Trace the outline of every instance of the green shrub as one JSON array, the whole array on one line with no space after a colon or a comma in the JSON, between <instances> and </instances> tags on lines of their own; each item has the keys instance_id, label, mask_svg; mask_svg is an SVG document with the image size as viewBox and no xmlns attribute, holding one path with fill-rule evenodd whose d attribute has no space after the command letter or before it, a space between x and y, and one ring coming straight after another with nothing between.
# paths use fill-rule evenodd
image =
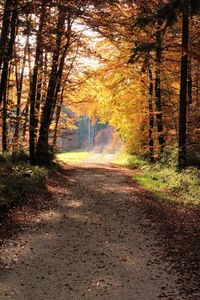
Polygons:
<instances>
[{"instance_id":1,"label":"green shrub","mask_svg":"<svg viewBox=\"0 0 200 300\"><path fill-rule=\"evenodd\" d=\"M178 159L178 148L176 147L169 147L167 148L166 148L164 153L162 155L159 161L160 164L168 167L176 167Z\"/></svg>"},{"instance_id":2,"label":"green shrub","mask_svg":"<svg viewBox=\"0 0 200 300\"><path fill-rule=\"evenodd\" d=\"M28 152L27 152L23 150L20 150L11 154L9 153L1 154L0 157L0 164L4 164L5 163L10 164L8 163L13 164L20 164L29 163L29 156Z\"/></svg>"},{"instance_id":3,"label":"green shrub","mask_svg":"<svg viewBox=\"0 0 200 300\"><path fill-rule=\"evenodd\" d=\"M0 171L1 175L0 180L0 212L16 204L19 204L23 202L28 200L31 193L32 194L38 192L44 188L45 182L45 178L48 172L47 169L36 166L31 166L25 161L21 161L22 156L18 156L12 157L6 156L6 162L0 164Z\"/></svg>"},{"instance_id":4,"label":"green shrub","mask_svg":"<svg viewBox=\"0 0 200 300\"><path fill-rule=\"evenodd\" d=\"M150 191L156 194L159 199L168 199L180 203L191 203L196 205L200 205L200 172L197 168L193 167L189 167L185 170L181 172L177 172L177 156L178 152L176 148L174 148L165 152L162 157L157 163L153 164L148 163L147 160L142 160L141 157L134 156L128 155L121 153L116 155L115 163L127 167L137 167L139 171L137 175L134 176L134 179L145 188Z\"/></svg>"},{"instance_id":5,"label":"green shrub","mask_svg":"<svg viewBox=\"0 0 200 300\"><path fill-rule=\"evenodd\" d=\"M137 181L146 188L151 191L156 192L159 197L163 198L168 197L174 201L189 203L191 202L199 206L200 200L200 179L198 175L198 170L194 168L188 168L180 173L175 169L177 168L163 166L163 165L159 163L154 166L149 166L142 169L140 173L137 177Z\"/></svg>"},{"instance_id":6,"label":"green shrub","mask_svg":"<svg viewBox=\"0 0 200 300\"><path fill-rule=\"evenodd\" d=\"M114 163L125 167L130 167L132 168L145 166L148 163L140 157L139 156L126 154L122 152L119 153L117 153L115 159L114 158Z\"/></svg>"}]
</instances>

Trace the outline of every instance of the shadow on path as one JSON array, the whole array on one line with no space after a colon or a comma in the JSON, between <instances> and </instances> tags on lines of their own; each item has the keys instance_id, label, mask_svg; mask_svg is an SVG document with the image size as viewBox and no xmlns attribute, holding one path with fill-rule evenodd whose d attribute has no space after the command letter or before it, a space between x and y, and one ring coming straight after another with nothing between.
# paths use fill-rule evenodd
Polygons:
<instances>
[{"instance_id":1,"label":"shadow on path","mask_svg":"<svg viewBox=\"0 0 200 300\"><path fill-rule=\"evenodd\" d=\"M1 270L0 283L0 299L30 300L57 299L118 299L122 300L191 299L199 299L198 289L194 289L190 293L182 290L182 286L175 283L179 281L179 274L175 271L176 263L171 259L163 259L163 253L167 253L163 246L163 240L169 242L169 233L166 238L162 231L168 230L168 225L164 227L160 226L160 219L150 212L152 204L145 196L137 185L131 183L126 171L112 166L92 165L82 165L78 167L65 168L58 170L47 180L47 188L46 197L50 204L47 208L37 212L29 222L31 226L19 234L18 238L3 247L1 255L2 263L5 267ZM168 217L162 210L157 212L166 221L162 224L167 224ZM22 222L20 218L16 218L16 222ZM144 200L145 208L141 205Z\"/></svg>"}]
</instances>

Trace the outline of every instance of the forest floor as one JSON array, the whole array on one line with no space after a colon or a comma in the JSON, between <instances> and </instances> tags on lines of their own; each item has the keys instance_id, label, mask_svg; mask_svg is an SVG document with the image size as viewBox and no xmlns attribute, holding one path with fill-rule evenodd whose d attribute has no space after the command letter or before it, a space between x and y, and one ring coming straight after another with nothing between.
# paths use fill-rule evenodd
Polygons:
<instances>
[{"instance_id":1,"label":"forest floor","mask_svg":"<svg viewBox=\"0 0 200 300\"><path fill-rule=\"evenodd\" d=\"M200 273L200 221L199 210L191 208L177 207L169 203L163 203L156 201L152 195L133 182L134 171L112 165L112 156L106 157L98 156L85 159L83 163L71 165L64 165L51 174L46 181L46 190L39 194L27 205L13 208L1 225L0 232L1 237L0 262L0 299L25 300L73 300L86 299L125 300L188 299L196 300L200 299L199 277Z\"/></svg>"}]
</instances>

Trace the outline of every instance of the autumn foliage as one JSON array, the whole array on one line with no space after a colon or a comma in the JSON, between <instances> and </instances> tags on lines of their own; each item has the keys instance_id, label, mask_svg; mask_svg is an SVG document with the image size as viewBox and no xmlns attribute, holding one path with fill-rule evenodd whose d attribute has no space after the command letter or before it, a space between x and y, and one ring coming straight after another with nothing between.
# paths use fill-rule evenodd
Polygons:
<instances>
[{"instance_id":1,"label":"autumn foliage","mask_svg":"<svg viewBox=\"0 0 200 300\"><path fill-rule=\"evenodd\" d=\"M93 124L98 119L113 126L123 141L127 153L142 153L152 162L159 160L166 151L178 146L179 152L178 164L180 169L184 169L191 156L198 162L199 152L200 113L199 108L199 62L200 58L199 47L199 32L200 26L198 1L168 1L156 0L146 1L138 0L132 1L126 0L110 2L100 1L47 1L43 0L31 1L6 0L0 2L1 13L0 18L1 23L0 64L0 87L2 152L16 152L22 149L29 149L30 159L33 164L48 162L51 158L52 148L57 148L58 140L63 137L65 130L76 130L77 117L88 116Z\"/></svg>"}]
</instances>

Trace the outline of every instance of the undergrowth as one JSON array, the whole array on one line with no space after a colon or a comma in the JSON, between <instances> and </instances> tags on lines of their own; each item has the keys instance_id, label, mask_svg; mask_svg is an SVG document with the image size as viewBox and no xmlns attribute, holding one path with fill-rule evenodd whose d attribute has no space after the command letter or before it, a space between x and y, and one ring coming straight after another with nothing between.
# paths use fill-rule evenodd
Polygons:
<instances>
[{"instance_id":1,"label":"undergrowth","mask_svg":"<svg viewBox=\"0 0 200 300\"><path fill-rule=\"evenodd\" d=\"M139 156L126 154L122 152L118 153L117 153L114 160L114 163L121 166L134 168L138 167L142 167L146 165L146 161L140 158Z\"/></svg>"},{"instance_id":2,"label":"undergrowth","mask_svg":"<svg viewBox=\"0 0 200 300\"><path fill-rule=\"evenodd\" d=\"M0 209L0 216L11 207L15 205L21 204L29 200L31 194L35 194L44 189L45 183L45 178L48 172L48 169L41 167L35 166L31 166L28 162L28 156L25 152L21 152L13 155L5 154L7 155L0 155Z\"/></svg>"},{"instance_id":3,"label":"undergrowth","mask_svg":"<svg viewBox=\"0 0 200 300\"><path fill-rule=\"evenodd\" d=\"M178 172L176 166L176 155L175 151L170 154L165 154L161 160L155 164L151 164L147 161L136 156L132 156L124 154L118 154L115 163L120 165L132 168L136 167L139 171L137 173L134 177L135 180L147 190L152 192L156 195L159 200L169 200L177 203L184 204L192 204L196 206L200 206L200 172L197 168L193 167L187 167L183 172Z\"/></svg>"}]
</instances>

